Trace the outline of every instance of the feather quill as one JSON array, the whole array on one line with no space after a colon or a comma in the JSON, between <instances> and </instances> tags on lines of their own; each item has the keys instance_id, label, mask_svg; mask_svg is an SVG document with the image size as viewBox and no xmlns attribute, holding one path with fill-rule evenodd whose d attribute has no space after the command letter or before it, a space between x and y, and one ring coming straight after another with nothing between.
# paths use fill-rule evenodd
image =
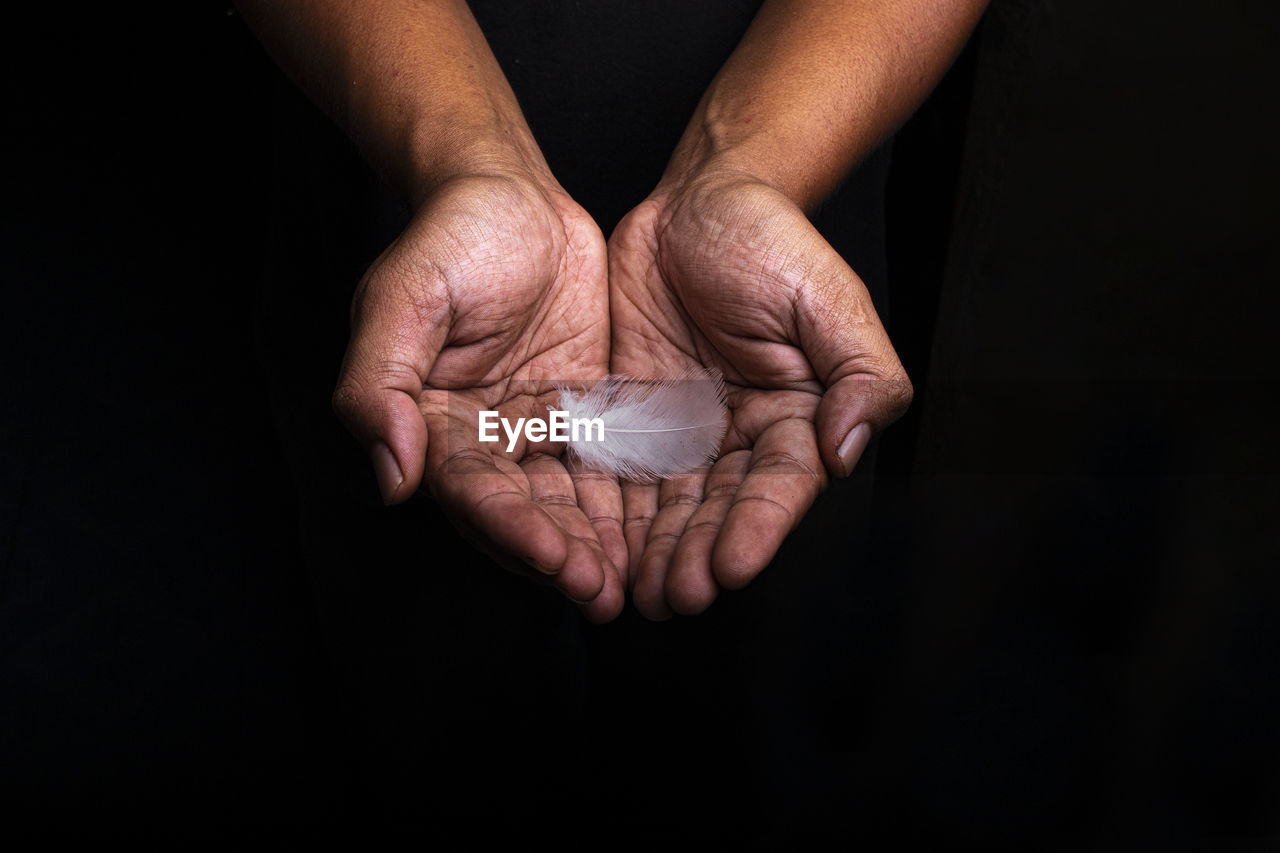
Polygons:
<instances>
[{"instance_id":1,"label":"feather quill","mask_svg":"<svg viewBox=\"0 0 1280 853\"><path fill-rule=\"evenodd\" d=\"M570 420L600 418L603 422L603 440L597 440L598 432L585 430L569 442L569 448L585 466L635 482L649 483L693 470L715 459L728 425L723 376L714 369L695 369L673 380L647 381L609 375L584 393L561 387L558 405Z\"/></svg>"}]
</instances>

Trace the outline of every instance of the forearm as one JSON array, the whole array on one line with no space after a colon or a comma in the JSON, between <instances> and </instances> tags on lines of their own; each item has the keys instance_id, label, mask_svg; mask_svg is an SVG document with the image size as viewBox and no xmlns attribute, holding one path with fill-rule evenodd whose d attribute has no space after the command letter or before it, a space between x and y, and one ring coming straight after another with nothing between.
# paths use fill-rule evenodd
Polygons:
<instances>
[{"instance_id":1,"label":"forearm","mask_svg":"<svg viewBox=\"0 0 1280 853\"><path fill-rule=\"evenodd\" d=\"M934 86L958 54L985 7L983 0L767 0L738 46L705 93L671 161L659 190L708 169L747 173L775 187L806 210L819 203L851 168L898 128Z\"/></svg>"},{"instance_id":2,"label":"forearm","mask_svg":"<svg viewBox=\"0 0 1280 853\"><path fill-rule=\"evenodd\" d=\"M327 3L302 0L238 0L237 4L262 43L297 84L349 134L372 164L412 203L419 203L431 189L450 177L524 169L551 178L509 86L465 2L458 0L336 0Z\"/></svg>"}]
</instances>

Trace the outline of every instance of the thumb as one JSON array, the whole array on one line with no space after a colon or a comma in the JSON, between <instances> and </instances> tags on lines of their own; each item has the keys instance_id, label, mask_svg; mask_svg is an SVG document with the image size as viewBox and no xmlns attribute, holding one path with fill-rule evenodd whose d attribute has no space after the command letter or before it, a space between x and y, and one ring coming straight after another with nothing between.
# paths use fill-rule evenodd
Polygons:
<instances>
[{"instance_id":1,"label":"thumb","mask_svg":"<svg viewBox=\"0 0 1280 853\"><path fill-rule=\"evenodd\" d=\"M909 407L913 392L910 381L904 372L897 378L881 378L864 374L846 376L827 388L818 407L815 423L821 457L829 472L835 477L845 477L851 474L871 438L898 419Z\"/></svg>"},{"instance_id":2,"label":"thumb","mask_svg":"<svg viewBox=\"0 0 1280 853\"><path fill-rule=\"evenodd\" d=\"M420 487L425 467L428 434L419 404L425 380L443 343L446 323L435 321L410 305L380 304L377 310L367 310L377 295L362 287L356 296L352 332L332 400L333 409L341 421L369 453L384 504L390 505L406 501ZM389 289L389 293L404 292L403 288Z\"/></svg>"},{"instance_id":3,"label":"thumb","mask_svg":"<svg viewBox=\"0 0 1280 853\"><path fill-rule=\"evenodd\" d=\"M869 293L860 278L837 256L830 258L819 288L803 292L797 304L797 320L802 347L826 389L816 412L815 425L821 458L832 477L846 477L852 472L871 438L901 417L911 403L914 389L872 304Z\"/></svg>"}]
</instances>

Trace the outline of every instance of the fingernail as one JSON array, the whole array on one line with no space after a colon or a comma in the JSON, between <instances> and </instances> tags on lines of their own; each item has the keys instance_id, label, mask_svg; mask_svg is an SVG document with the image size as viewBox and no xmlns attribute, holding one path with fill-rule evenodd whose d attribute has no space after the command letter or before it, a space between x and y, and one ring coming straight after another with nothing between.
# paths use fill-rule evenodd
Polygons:
<instances>
[{"instance_id":1,"label":"fingernail","mask_svg":"<svg viewBox=\"0 0 1280 853\"><path fill-rule=\"evenodd\" d=\"M852 428L838 447L837 454L844 468L845 476L850 475L857 464L871 437L871 430L868 424L862 423Z\"/></svg>"},{"instance_id":2,"label":"fingernail","mask_svg":"<svg viewBox=\"0 0 1280 853\"><path fill-rule=\"evenodd\" d=\"M400 487L403 482L403 475L393 453L385 443L379 441L373 445L370 451L371 458L382 499L384 505L389 505L393 502Z\"/></svg>"}]
</instances>

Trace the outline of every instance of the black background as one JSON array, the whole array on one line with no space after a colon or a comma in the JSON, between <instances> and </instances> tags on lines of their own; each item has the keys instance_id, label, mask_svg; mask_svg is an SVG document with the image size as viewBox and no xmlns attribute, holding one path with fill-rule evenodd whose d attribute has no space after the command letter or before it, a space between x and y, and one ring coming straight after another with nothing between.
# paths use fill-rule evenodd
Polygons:
<instances>
[{"instance_id":1,"label":"black background","mask_svg":"<svg viewBox=\"0 0 1280 853\"><path fill-rule=\"evenodd\" d=\"M353 285L405 216L332 126L289 86L224 3L164 9L61 8L6 31L0 344L0 802L10 831L57 835L284 837L510 831L604 844L687 833L704 841L777 843L806 834L929 840L948 847L1103 848L1139 838L1165 847L1262 848L1280 832L1277 649L1277 423L1275 98L1277 14L1269 4L995 2L963 58L893 146L875 154L815 219L871 286L917 389L917 403L852 480L832 488L757 583L698 618L588 628L550 591L530 588L467 550L424 498L383 510L363 455L328 413ZM607 228L652 185L699 94L740 33L753 5L556 3L474 5L559 179Z\"/></svg>"}]
</instances>

